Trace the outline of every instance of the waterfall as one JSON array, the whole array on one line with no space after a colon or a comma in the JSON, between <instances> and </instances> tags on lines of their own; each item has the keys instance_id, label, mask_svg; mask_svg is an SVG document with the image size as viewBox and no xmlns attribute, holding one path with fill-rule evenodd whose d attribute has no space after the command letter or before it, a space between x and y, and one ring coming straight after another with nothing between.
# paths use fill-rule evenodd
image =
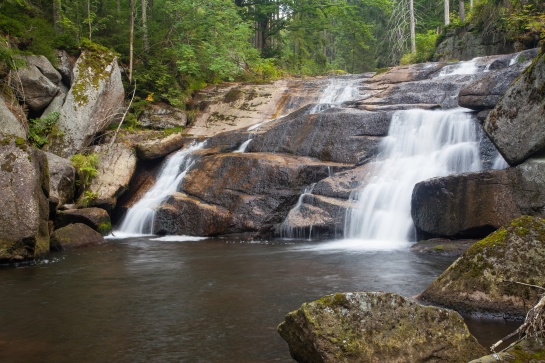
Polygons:
<instances>
[{"instance_id":1,"label":"waterfall","mask_svg":"<svg viewBox=\"0 0 545 363\"><path fill-rule=\"evenodd\" d=\"M251 138L247 139L245 142L240 145L238 149L233 152L235 153L244 153L246 150L248 146L253 139Z\"/></svg>"},{"instance_id":2,"label":"waterfall","mask_svg":"<svg viewBox=\"0 0 545 363\"><path fill-rule=\"evenodd\" d=\"M442 68L438 76L441 77L453 75L470 75L478 73L479 69L476 63L477 58L472 59L472 60L449 65Z\"/></svg>"},{"instance_id":3,"label":"waterfall","mask_svg":"<svg viewBox=\"0 0 545 363\"><path fill-rule=\"evenodd\" d=\"M327 87L322 92L317 104L312 109L309 113L318 113L330 108L335 107L344 102L356 99L359 95L358 84L362 81L357 78L331 78Z\"/></svg>"},{"instance_id":4,"label":"waterfall","mask_svg":"<svg viewBox=\"0 0 545 363\"><path fill-rule=\"evenodd\" d=\"M481 170L477 126L465 109L458 108L446 111L432 111L415 109L397 112L393 115L388 135L381 144L381 152L377 158L376 173L364 182L364 188L353 193L351 199L357 207L348 209L345 224L345 238L363 240L407 242L412 236L414 228L411 216L411 201L412 191L416 183L430 178L454 174Z\"/></svg>"},{"instance_id":5,"label":"waterfall","mask_svg":"<svg viewBox=\"0 0 545 363\"><path fill-rule=\"evenodd\" d=\"M194 162L193 152L203 148L206 142L192 144L188 147L177 152L166 160L157 178L156 182L151 189L144 194L144 196L129 209L119 227L114 233L115 237L126 237L138 235L150 235L154 233L153 227L155 214L155 209L170 195L176 192L178 187L189 169L190 169Z\"/></svg>"},{"instance_id":6,"label":"waterfall","mask_svg":"<svg viewBox=\"0 0 545 363\"><path fill-rule=\"evenodd\" d=\"M280 237L290 239L303 239L307 238L305 229L297 227L298 226L293 227L289 222L291 220L297 219L300 212L301 207L306 196L312 194L315 184L315 182L309 186L305 188L302 194L300 195L296 204L290 211L288 215L280 227ZM311 239L312 226L308 234L308 239Z\"/></svg>"}]
</instances>

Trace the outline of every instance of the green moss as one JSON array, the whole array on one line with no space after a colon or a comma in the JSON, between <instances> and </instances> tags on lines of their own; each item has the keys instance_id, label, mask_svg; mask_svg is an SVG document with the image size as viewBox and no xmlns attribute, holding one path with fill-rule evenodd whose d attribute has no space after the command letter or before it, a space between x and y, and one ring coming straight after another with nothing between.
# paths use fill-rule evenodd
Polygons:
<instances>
[{"instance_id":1,"label":"green moss","mask_svg":"<svg viewBox=\"0 0 545 363\"><path fill-rule=\"evenodd\" d=\"M111 222L107 222L100 224L98 227L98 232L102 234L102 235L106 235L110 233L112 230L112 226Z\"/></svg>"}]
</instances>

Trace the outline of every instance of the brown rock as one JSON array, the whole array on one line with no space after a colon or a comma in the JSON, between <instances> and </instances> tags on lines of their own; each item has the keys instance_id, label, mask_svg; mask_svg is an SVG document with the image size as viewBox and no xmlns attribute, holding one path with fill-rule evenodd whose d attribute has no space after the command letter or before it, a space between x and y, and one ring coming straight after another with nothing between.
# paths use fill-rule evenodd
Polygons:
<instances>
[{"instance_id":1,"label":"brown rock","mask_svg":"<svg viewBox=\"0 0 545 363\"><path fill-rule=\"evenodd\" d=\"M97 245L105 243L105 241L101 234L97 232L87 225L80 223L75 223L59 229L55 230L51 236L51 250L67 250Z\"/></svg>"}]
</instances>

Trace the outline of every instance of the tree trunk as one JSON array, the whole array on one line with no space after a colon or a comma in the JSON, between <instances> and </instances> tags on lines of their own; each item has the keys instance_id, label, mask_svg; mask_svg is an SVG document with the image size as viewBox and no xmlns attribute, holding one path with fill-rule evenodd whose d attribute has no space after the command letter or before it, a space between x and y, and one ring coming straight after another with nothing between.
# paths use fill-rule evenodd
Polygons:
<instances>
[{"instance_id":1,"label":"tree trunk","mask_svg":"<svg viewBox=\"0 0 545 363\"><path fill-rule=\"evenodd\" d=\"M149 51L148 29L147 24L147 0L141 0L142 14L142 22L143 40L143 44L144 52L147 54Z\"/></svg>"},{"instance_id":2,"label":"tree trunk","mask_svg":"<svg viewBox=\"0 0 545 363\"><path fill-rule=\"evenodd\" d=\"M415 26L414 5L414 0L410 0L409 5L410 3L410 27L411 47L411 53L416 54Z\"/></svg>"},{"instance_id":3,"label":"tree trunk","mask_svg":"<svg viewBox=\"0 0 545 363\"><path fill-rule=\"evenodd\" d=\"M61 0L53 0L53 14L54 30L56 35L63 33L62 18L62 5Z\"/></svg>"},{"instance_id":4,"label":"tree trunk","mask_svg":"<svg viewBox=\"0 0 545 363\"><path fill-rule=\"evenodd\" d=\"M134 0L129 0L130 8L130 29L129 50L129 69L128 74L129 82L132 82L133 59L133 54L134 32Z\"/></svg>"},{"instance_id":5,"label":"tree trunk","mask_svg":"<svg viewBox=\"0 0 545 363\"><path fill-rule=\"evenodd\" d=\"M459 12L460 20L463 22L465 22L465 7L464 0L459 0Z\"/></svg>"},{"instance_id":6,"label":"tree trunk","mask_svg":"<svg viewBox=\"0 0 545 363\"><path fill-rule=\"evenodd\" d=\"M88 22L89 40L92 40L92 34L91 17L91 9L90 0L87 0L87 8Z\"/></svg>"},{"instance_id":7,"label":"tree trunk","mask_svg":"<svg viewBox=\"0 0 545 363\"><path fill-rule=\"evenodd\" d=\"M449 25L450 23L450 17L449 0L444 0L444 11L445 25Z\"/></svg>"}]
</instances>

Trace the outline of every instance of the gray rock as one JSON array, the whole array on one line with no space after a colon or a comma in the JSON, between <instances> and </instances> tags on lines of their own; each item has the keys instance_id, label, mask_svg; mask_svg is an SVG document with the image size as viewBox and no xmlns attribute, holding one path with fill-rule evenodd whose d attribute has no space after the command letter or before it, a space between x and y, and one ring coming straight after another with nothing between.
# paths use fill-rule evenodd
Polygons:
<instances>
[{"instance_id":1,"label":"gray rock","mask_svg":"<svg viewBox=\"0 0 545 363\"><path fill-rule=\"evenodd\" d=\"M457 237L482 238L504 224L524 214L545 217L545 196L542 192L545 188L545 159L533 158L517 167L504 170L488 171L480 173L471 173L432 179L417 184L413 190L412 203L412 215L419 239L431 237Z\"/></svg>"},{"instance_id":2,"label":"gray rock","mask_svg":"<svg viewBox=\"0 0 545 363\"><path fill-rule=\"evenodd\" d=\"M515 281L541 286L545 283L545 219L523 216L507 224L497 231L472 246L427 288L420 297L427 301L468 313L489 315L510 318L523 318L529 309L537 303L540 297L540 291L530 287L510 282Z\"/></svg>"},{"instance_id":3,"label":"gray rock","mask_svg":"<svg viewBox=\"0 0 545 363\"><path fill-rule=\"evenodd\" d=\"M101 234L97 232L90 227L82 223L75 223L59 229L55 230L51 236L51 250L61 251L62 250L68 250L85 247L99 245L105 243L105 241Z\"/></svg>"},{"instance_id":4,"label":"gray rock","mask_svg":"<svg viewBox=\"0 0 545 363\"><path fill-rule=\"evenodd\" d=\"M91 151L98 154L99 158L99 164L97 168L97 176L93 178L88 188L90 192L95 194L96 198L90 201L89 206L99 207L104 209L110 214L117 204L117 199L128 187L130 181L135 171L137 159L134 150L122 144L114 144L112 145L101 145L93 147ZM78 197L78 204L82 204L83 200L83 196Z\"/></svg>"},{"instance_id":5,"label":"gray rock","mask_svg":"<svg viewBox=\"0 0 545 363\"><path fill-rule=\"evenodd\" d=\"M507 91L496 107L488 116L484 124L484 129L505 159L511 165L516 165L521 163L529 156L545 147L545 97L544 93L545 87L545 56L543 50L532 64L512 85Z\"/></svg>"},{"instance_id":6,"label":"gray rock","mask_svg":"<svg viewBox=\"0 0 545 363\"><path fill-rule=\"evenodd\" d=\"M144 142L138 143L136 146L136 150L138 158L142 160L151 160L163 157L174 151L178 150L182 148L184 144L184 137L182 133L174 133L164 138L148 140Z\"/></svg>"},{"instance_id":7,"label":"gray rock","mask_svg":"<svg viewBox=\"0 0 545 363\"><path fill-rule=\"evenodd\" d=\"M48 146L49 151L63 157L68 157L76 153L85 147L89 146L96 134L102 131L120 116L120 111L123 105L124 93L120 70L115 56L111 53L100 53L85 51L79 57L74 70L74 83L67 96L60 113L59 119L57 124L63 135L52 141Z\"/></svg>"},{"instance_id":8,"label":"gray rock","mask_svg":"<svg viewBox=\"0 0 545 363\"><path fill-rule=\"evenodd\" d=\"M50 184L50 197L55 198L58 202L57 206L72 203L74 199L75 189L75 169L71 164L70 160L62 158L50 153L46 153L49 168Z\"/></svg>"},{"instance_id":9,"label":"gray rock","mask_svg":"<svg viewBox=\"0 0 545 363\"><path fill-rule=\"evenodd\" d=\"M69 54L63 50L56 50L56 57L58 61L57 70L61 73L63 83L68 86L72 85L74 78L73 72L77 59Z\"/></svg>"},{"instance_id":10,"label":"gray rock","mask_svg":"<svg viewBox=\"0 0 545 363\"><path fill-rule=\"evenodd\" d=\"M335 293L309 303L305 303L297 310L289 313L278 327L278 332L288 343L291 356L300 363L331 362L414 362L465 362L483 355L486 351L469 332L461 316L454 311L428 306L423 306L397 294L380 292Z\"/></svg>"},{"instance_id":11,"label":"gray rock","mask_svg":"<svg viewBox=\"0 0 545 363\"><path fill-rule=\"evenodd\" d=\"M483 77L460 90L458 101L460 106L480 111L486 109L490 109L494 108L500 99L515 79L531 64L527 61L522 63L518 63L512 66L488 73Z\"/></svg>"},{"instance_id":12,"label":"gray rock","mask_svg":"<svg viewBox=\"0 0 545 363\"><path fill-rule=\"evenodd\" d=\"M20 68L17 72L17 76L10 79L11 86L17 93L19 98L34 112L39 112L45 109L58 92L59 88L56 84L49 79L34 65L29 64L25 67Z\"/></svg>"},{"instance_id":13,"label":"gray rock","mask_svg":"<svg viewBox=\"0 0 545 363\"><path fill-rule=\"evenodd\" d=\"M90 227L94 230L104 235L108 234L111 230L111 220L106 210L100 208L93 207L89 208L74 209L62 211L57 212L55 223L56 228L61 228L74 223L82 223Z\"/></svg>"},{"instance_id":14,"label":"gray rock","mask_svg":"<svg viewBox=\"0 0 545 363\"><path fill-rule=\"evenodd\" d=\"M49 179L47 171L47 160L43 152L32 148L22 140L5 134L0 136L1 141L0 146L0 203L2 207L0 211L0 262L11 262L34 259L49 252L49 237L48 226L49 208L48 204L49 190Z\"/></svg>"},{"instance_id":15,"label":"gray rock","mask_svg":"<svg viewBox=\"0 0 545 363\"><path fill-rule=\"evenodd\" d=\"M161 129L181 127L185 127L187 124L187 116L183 111L163 103L153 104L143 111L138 120L141 126L156 129Z\"/></svg>"},{"instance_id":16,"label":"gray rock","mask_svg":"<svg viewBox=\"0 0 545 363\"><path fill-rule=\"evenodd\" d=\"M18 103L9 104L10 108L1 94L0 97L0 133L12 135L26 139L27 137L27 132L24 126L26 123L26 118L24 114L20 108ZM12 111L13 108L23 120L19 120Z\"/></svg>"},{"instance_id":17,"label":"gray rock","mask_svg":"<svg viewBox=\"0 0 545 363\"><path fill-rule=\"evenodd\" d=\"M27 55L22 57L26 62L28 66L34 66L39 69L42 74L52 82L57 85L61 80L61 75L53 66L50 62L45 56L35 55Z\"/></svg>"}]
</instances>

